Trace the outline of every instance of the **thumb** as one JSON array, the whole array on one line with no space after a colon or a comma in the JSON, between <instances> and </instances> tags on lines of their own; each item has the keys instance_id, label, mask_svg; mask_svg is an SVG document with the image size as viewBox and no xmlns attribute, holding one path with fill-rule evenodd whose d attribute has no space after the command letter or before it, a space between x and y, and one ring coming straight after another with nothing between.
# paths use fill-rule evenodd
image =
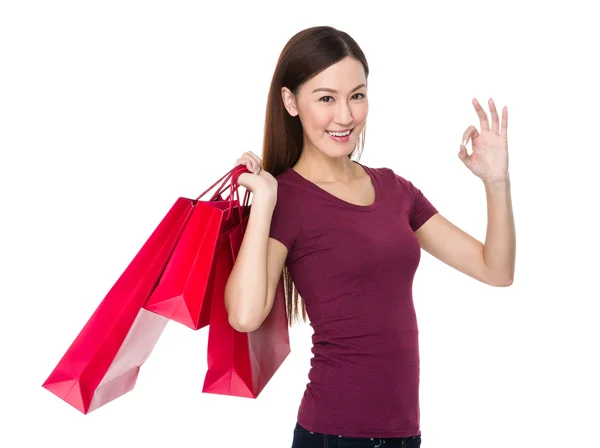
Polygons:
<instances>
[{"instance_id":1,"label":"thumb","mask_svg":"<svg viewBox=\"0 0 600 448\"><path fill-rule=\"evenodd\" d=\"M468 167L470 159L465 146L461 144L460 146L460 150L458 154L458 156Z\"/></svg>"}]
</instances>

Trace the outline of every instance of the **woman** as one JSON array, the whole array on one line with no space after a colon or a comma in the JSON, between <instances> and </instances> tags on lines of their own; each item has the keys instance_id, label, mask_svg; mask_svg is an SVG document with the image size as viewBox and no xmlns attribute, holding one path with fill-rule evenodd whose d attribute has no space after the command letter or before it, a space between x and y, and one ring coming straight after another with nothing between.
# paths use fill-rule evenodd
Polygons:
<instances>
[{"instance_id":1,"label":"woman","mask_svg":"<svg viewBox=\"0 0 600 448\"><path fill-rule=\"evenodd\" d=\"M258 328L271 309L277 285L283 270L289 321L297 319L298 294L302 297L302 317L309 317L314 330L311 369L294 432L293 448L316 447L420 447L419 374L418 328L412 296L412 281L420 259L421 248L454 268L489 285L510 286L514 273L515 239L510 197L506 133L507 111L505 107L500 132L497 112L491 99L492 127L477 100L473 104L481 120L481 135L473 125L465 131L458 156L473 173L482 179L487 192L489 221L485 246L444 218L413 183L388 168L370 168L351 159L362 152L368 108L367 83L369 68L363 52L348 34L330 27L314 27L297 33L284 47L274 73L268 99L262 160L250 151L237 160L251 172L239 175L239 183L253 193L251 213L240 252L226 286L226 305L231 326L244 333ZM469 156L464 145L471 139L474 153Z\"/></svg>"}]
</instances>

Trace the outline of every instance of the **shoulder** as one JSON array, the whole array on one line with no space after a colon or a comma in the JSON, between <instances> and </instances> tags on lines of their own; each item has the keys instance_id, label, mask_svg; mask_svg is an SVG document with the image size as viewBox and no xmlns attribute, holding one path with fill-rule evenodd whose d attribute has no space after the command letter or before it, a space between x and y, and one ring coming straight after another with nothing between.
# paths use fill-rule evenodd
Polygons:
<instances>
[{"instance_id":1,"label":"shoulder","mask_svg":"<svg viewBox=\"0 0 600 448\"><path fill-rule=\"evenodd\" d=\"M397 177L398 175L394 172L392 168L386 167L372 167L364 165L363 166L369 170L378 177L393 179Z\"/></svg>"},{"instance_id":2,"label":"shoulder","mask_svg":"<svg viewBox=\"0 0 600 448\"><path fill-rule=\"evenodd\" d=\"M295 183L295 179L290 172L291 168L289 168L284 171L276 176L275 177L277 182L278 192L278 198L287 197L291 198L297 190Z\"/></svg>"},{"instance_id":3,"label":"shoulder","mask_svg":"<svg viewBox=\"0 0 600 448\"><path fill-rule=\"evenodd\" d=\"M287 215L297 211L298 207L297 202L297 198L299 191L295 177L291 175L290 168L274 177L277 181L277 195L276 210L281 209L285 209Z\"/></svg>"},{"instance_id":4,"label":"shoulder","mask_svg":"<svg viewBox=\"0 0 600 448\"><path fill-rule=\"evenodd\" d=\"M271 219L269 236L279 241L287 247L288 251L288 261L301 227L301 214L296 199L297 190L289 180L289 176L284 172L275 177L278 183L277 190L277 198Z\"/></svg>"},{"instance_id":5,"label":"shoulder","mask_svg":"<svg viewBox=\"0 0 600 448\"><path fill-rule=\"evenodd\" d=\"M387 167L383 167L378 169L379 170L386 176L390 177L391 178L396 181L403 183L407 183L408 181L406 178L395 172L392 168Z\"/></svg>"},{"instance_id":6,"label":"shoulder","mask_svg":"<svg viewBox=\"0 0 600 448\"><path fill-rule=\"evenodd\" d=\"M407 190L410 194L412 184L409 180L397 173L391 168L387 167L381 167L375 168L371 167L367 167L381 181L396 188Z\"/></svg>"}]
</instances>

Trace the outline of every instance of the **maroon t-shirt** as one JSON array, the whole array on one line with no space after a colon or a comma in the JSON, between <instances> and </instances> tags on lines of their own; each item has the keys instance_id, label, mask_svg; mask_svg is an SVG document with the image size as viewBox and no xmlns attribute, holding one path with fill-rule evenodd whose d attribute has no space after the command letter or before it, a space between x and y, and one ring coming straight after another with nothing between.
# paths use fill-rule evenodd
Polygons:
<instances>
[{"instance_id":1,"label":"maroon t-shirt","mask_svg":"<svg viewBox=\"0 0 600 448\"><path fill-rule=\"evenodd\" d=\"M287 266L300 295L306 303L307 314L314 331L311 364L308 383L299 408L297 421L309 431L353 437L407 437L421 434L419 400L420 362L418 343L418 328L412 296L413 279L421 256L420 244L414 232L438 211L413 184L387 168L369 168L361 164L371 177L376 196L373 204L366 206L355 205L334 196L289 168L278 176L278 197L271 224L270 235L288 247Z\"/></svg>"}]
</instances>

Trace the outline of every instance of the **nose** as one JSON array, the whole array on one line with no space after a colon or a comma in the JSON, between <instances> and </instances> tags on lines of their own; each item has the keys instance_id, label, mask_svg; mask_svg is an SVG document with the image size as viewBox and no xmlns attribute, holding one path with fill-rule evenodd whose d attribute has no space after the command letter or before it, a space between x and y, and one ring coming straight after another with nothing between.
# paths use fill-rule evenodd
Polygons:
<instances>
[{"instance_id":1,"label":"nose","mask_svg":"<svg viewBox=\"0 0 600 448\"><path fill-rule=\"evenodd\" d=\"M337 105L334 118L335 122L341 126L347 126L351 124L353 120L352 112L347 102L341 101Z\"/></svg>"}]
</instances>

